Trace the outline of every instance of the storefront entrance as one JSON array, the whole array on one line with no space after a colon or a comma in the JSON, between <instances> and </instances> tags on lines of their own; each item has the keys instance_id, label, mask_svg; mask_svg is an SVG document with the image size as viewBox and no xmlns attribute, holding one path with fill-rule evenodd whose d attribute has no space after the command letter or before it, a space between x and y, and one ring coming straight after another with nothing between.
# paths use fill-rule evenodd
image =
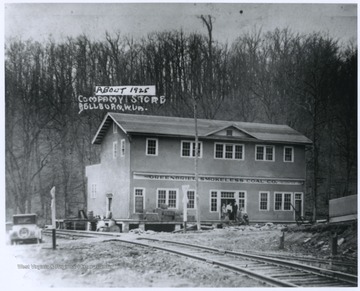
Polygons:
<instances>
[{"instance_id":1,"label":"storefront entrance","mask_svg":"<svg viewBox=\"0 0 360 291\"><path fill-rule=\"evenodd\" d=\"M230 203L232 210L229 217L229 215L227 210L226 210L224 215L224 213L221 213L223 218L225 218L227 216L229 220L234 220L234 209L235 199L233 198L222 198L221 201L221 209L224 209L223 205L224 207L225 205L225 210L227 206ZM224 211L222 210L221 210L222 212Z\"/></svg>"}]
</instances>

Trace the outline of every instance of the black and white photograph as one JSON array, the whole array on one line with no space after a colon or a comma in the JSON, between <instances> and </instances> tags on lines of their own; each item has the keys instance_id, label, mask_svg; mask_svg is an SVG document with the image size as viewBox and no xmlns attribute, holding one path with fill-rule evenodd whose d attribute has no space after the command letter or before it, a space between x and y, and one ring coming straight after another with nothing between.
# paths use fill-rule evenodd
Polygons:
<instances>
[{"instance_id":1,"label":"black and white photograph","mask_svg":"<svg viewBox=\"0 0 360 291\"><path fill-rule=\"evenodd\" d=\"M3 28L2 64L2 115L3 207L2 265L0 272L6 290L31 290L45 288L288 288L358 288L358 119L358 1L317 2L167 1L150 2L122 1L8 1L2 3Z\"/></svg>"}]
</instances>

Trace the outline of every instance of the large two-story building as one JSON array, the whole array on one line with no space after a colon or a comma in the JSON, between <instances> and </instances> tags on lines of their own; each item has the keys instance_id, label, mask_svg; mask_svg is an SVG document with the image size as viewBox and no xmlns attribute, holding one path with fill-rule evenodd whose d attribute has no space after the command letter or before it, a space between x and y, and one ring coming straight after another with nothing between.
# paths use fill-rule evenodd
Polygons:
<instances>
[{"instance_id":1,"label":"large two-story building","mask_svg":"<svg viewBox=\"0 0 360 291\"><path fill-rule=\"evenodd\" d=\"M222 204L236 201L241 209L249 214L251 222L293 222L295 218L295 209L303 213L306 170L305 147L312 142L303 135L286 125L281 125L198 119L199 152L198 165L198 181L199 205L196 204L194 165L195 156L194 119L171 117L113 113L108 113L103 120L93 140L93 144L101 146L101 163L86 167L88 199L88 211L105 217L110 211L113 218L119 221L139 221L144 219L144 214L150 213L164 205L182 214L183 208L183 195L182 186L189 184L187 208L188 215L195 215L196 207L200 208L200 219L203 223L220 221Z\"/></svg>"}]
</instances>

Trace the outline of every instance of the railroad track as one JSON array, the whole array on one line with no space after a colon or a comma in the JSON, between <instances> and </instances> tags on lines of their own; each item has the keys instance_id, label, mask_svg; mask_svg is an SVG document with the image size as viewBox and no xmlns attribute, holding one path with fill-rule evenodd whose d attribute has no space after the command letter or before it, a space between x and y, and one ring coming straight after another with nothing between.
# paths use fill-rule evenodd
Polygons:
<instances>
[{"instance_id":1,"label":"railroad track","mask_svg":"<svg viewBox=\"0 0 360 291\"><path fill-rule=\"evenodd\" d=\"M357 276L314 267L275 258L268 258L261 256L237 252L229 251L203 246L165 240L161 240L146 238L139 238L139 240L146 240L150 242L149 246L155 248L200 260L229 269L246 274L251 277L258 279L273 286L282 287L357 287Z\"/></svg>"},{"instance_id":2,"label":"railroad track","mask_svg":"<svg viewBox=\"0 0 360 291\"><path fill-rule=\"evenodd\" d=\"M285 260L289 260L296 261L320 267L322 266L326 266L331 269L338 270L338 271L342 270L348 273L349 272L354 273L352 274L357 274L357 268L358 266L357 261L351 260L347 261L343 261L334 259L323 259L312 257L299 257L292 255L272 254L254 251L246 251L246 253L264 256L268 257L281 259Z\"/></svg>"},{"instance_id":3,"label":"railroad track","mask_svg":"<svg viewBox=\"0 0 360 291\"><path fill-rule=\"evenodd\" d=\"M57 229L56 232L56 236L59 237L67 238L84 237L84 238L89 237L100 237L98 236L107 237L120 237L121 235L120 233L100 232L89 231L73 230ZM42 231L43 234L48 235L52 235L52 229L46 229Z\"/></svg>"},{"instance_id":4,"label":"railroad track","mask_svg":"<svg viewBox=\"0 0 360 291\"><path fill-rule=\"evenodd\" d=\"M62 234L69 233L70 235L89 236L93 237L100 236L112 237L112 240L167 252L187 257L198 260L243 274L265 283L271 286L280 287L357 287L357 276L344 273L302 264L287 260L246 253L223 250L205 246L195 245L192 244L144 237L138 237L135 239L123 239L120 234L116 234L93 232L62 230L56 232Z\"/></svg>"}]
</instances>

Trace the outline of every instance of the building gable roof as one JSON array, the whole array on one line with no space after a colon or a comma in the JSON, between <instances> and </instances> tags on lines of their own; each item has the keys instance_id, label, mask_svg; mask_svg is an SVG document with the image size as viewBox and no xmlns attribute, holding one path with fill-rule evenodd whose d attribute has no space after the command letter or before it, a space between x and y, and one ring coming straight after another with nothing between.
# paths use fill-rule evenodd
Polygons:
<instances>
[{"instance_id":1,"label":"building gable roof","mask_svg":"<svg viewBox=\"0 0 360 291\"><path fill-rule=\"evenodd\" d=\"M141 115L117 113L108 113L101 124L93 140L93 144L101 144L103 138L109 126L114 122L120 127L123 132L129 136L137 134L192 137L195 132L193 118L186 118L163 116ZM245 140L250 140L262 142L281 142L288 143L309 144L313 143L309 139L300 133L286 125L282 125L242 122L204 119L198 119L198 134L199 138L206 138L210 139L214 137L213 134L229 127L234 127L248 136ZM223 136L222 139L237 140L243 139L240 137L229 137Z\"/></svg>"},{"instance_id":2,"label":"building gable roof","mask_svg":"<svg viewBox=\"0 0 360 291\"><path fill-rule=\"evenodd\" d=\"M236 132L235 136L238 137L243 137L252 138L256 138L250 134L243 129L239 128L237 125L233 124L229 125L228 125L221 128L217 128L217 129L210 132L205 135L206 136L224 136L224 132L227 130L231 130ZM228 135L227 137L229 137Z\"/></svg>"}]
</instances>

